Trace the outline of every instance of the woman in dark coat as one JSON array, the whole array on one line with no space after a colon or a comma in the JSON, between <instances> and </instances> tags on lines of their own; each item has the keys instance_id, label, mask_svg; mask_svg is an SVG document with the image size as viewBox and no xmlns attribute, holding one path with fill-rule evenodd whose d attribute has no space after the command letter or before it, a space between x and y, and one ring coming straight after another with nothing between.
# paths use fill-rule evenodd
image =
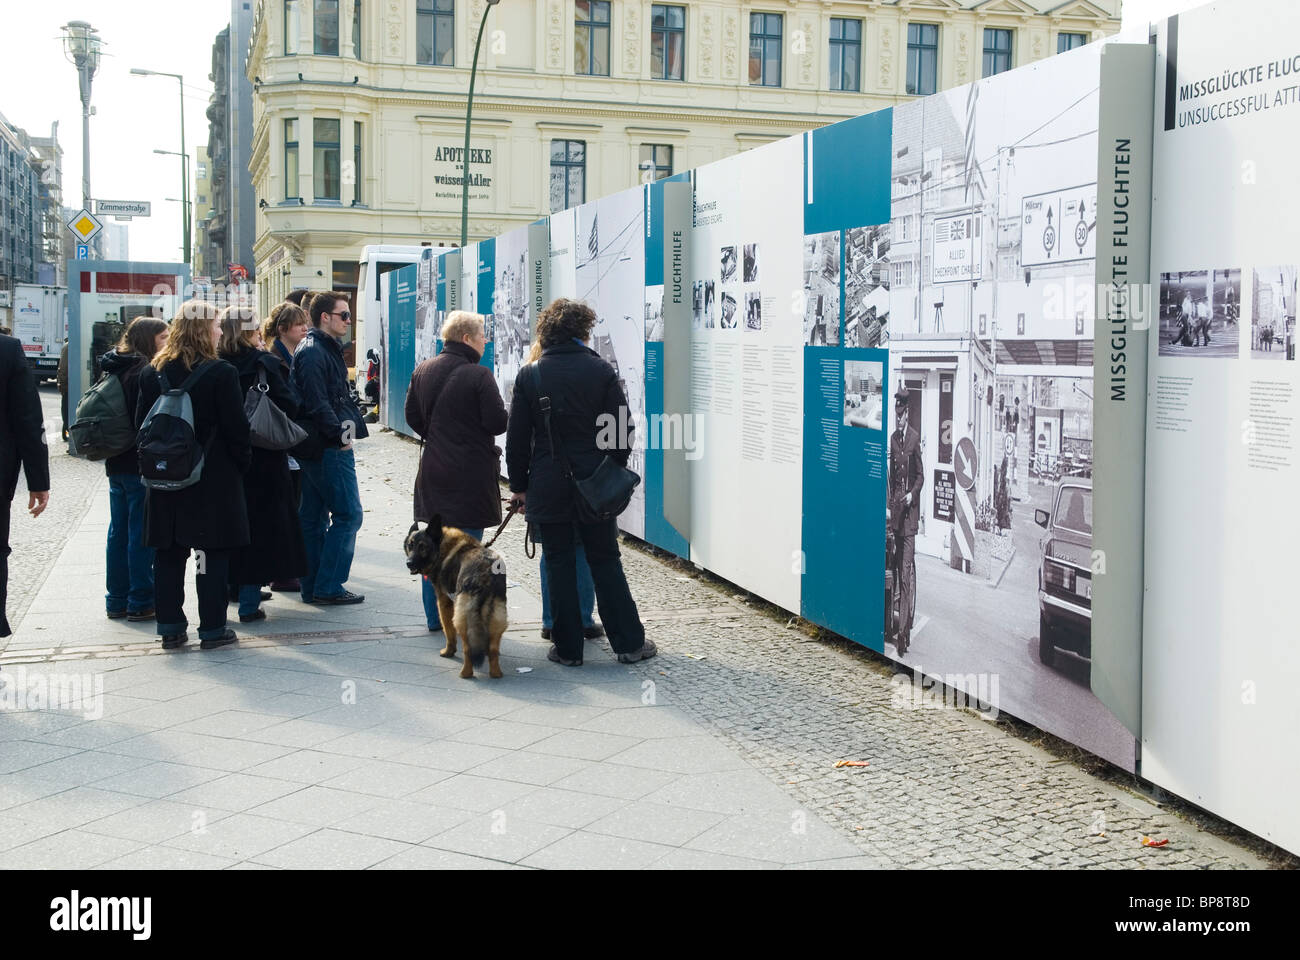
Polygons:
<instances>
[{"instance_id":1,"label":"woman in dark coat","mask_svg":"<svg viewBox=\"0 0 1300 960\"><path fill-rule=\"evenodd\" d=\"M133 445L123 453L105 459L105 469L109 480L110 516L106 555L106 606L108 618L147 621L155 618L154 583L154 552L144 543L144 516L145 490L141 481L137 451ZM115 349L101 357L100 366L105 375L117 376L121 384L128 414L136 417L141 373L149 368L149 362L168 339L168 327L164 321L153 317L138 317L129 324Z\"/></svg>"},{"instance_id":2,"label":"woman in dark coat","mask_svg":"<svg viewBox=\"0 0 1300 960\"><path fill-rule=\"evenodd\" d=\"M164 649L173 649L188 641L187 622L183 609L185 572L190 550L196 551L196 584L200 615L199 636L203 650L223 646L238 639L226 626L228 570L231 552L249 543L249 528L243 490L243 474L250 462L249 425L243 411L243 397L234 367L216 357L222 329L217 308L208 302L191 301L179 307L166 344L151 361L154 372L142 373L136 419L142 423L162 391L157 372L163 373L172 389L180 388L192 371L202 366L201 374L189 390L198 442L207 448L199 481L188 487L173 491L148 489L145 502L145 543L155 549L155 595L158 629Z\"/></svg>"},{"instance_id":3,"label":"woman in dark coat","mask_svg":"<svg viewBox=\"0 0 1300 960\"><path fill-rule=\"evenodd\" d=\"M443 326L444 348L440 354L424 361L414 370L405 403L405 416L409 427L424 440L414 491L414 519L426 522L439 514L445 526L456 527L481 540L485 528L500 524L499 451L493 439L507 429L507 414L491 370L479 363L486 346L483 316L465 311L452 311ZM428 629L433 632L441 628L433 589L427 580L421 582Z\"/></svg>"},{"instance_id":4,"label":"woman in dark coat","mask_svg":"<svg viewBox=\"0 0 1300 960\"><path fill-rule=\"evenodd\" d=\"M575 487L562 471L551 444L552 434L576 477L588 478L607 455L625 465L633 447L631 434L617 437L612 449L601 442L602 423L626 424L629 420L626 396L612 367L586 344L598 318L587 304L564 298L552 302L538 317L537 336L542 348L541 359L522 368L516 379L512 397L506 453L512 502L523 505L543 544L554 623L548 660L570 666L580 666L583 654L583 636L576 572L575 538L583 543L594 583L600 618L619 662L631 663L656 655L656 645L647 638L620 562L616 521L584 522L575 507ZM540 413L539 395L550 397L552 423L549 434Z\"/></svg>"},{"instance_id":5,"label":"woman in dark coat","mask_svg":"<svg viewBox=\"0 0 1300 960\"><path fill-rule=\"evenodd\" d=\"M250 467L244 479L244 492L251 542L232 554L229 583L238 588L240 622L250 622L265 619L266 613L260 607L263 584L297 578L308 570L298 511L286 453L253 446ZM299 400L296 391L283 375L279 358L260 348L261 336L255 315L250 308L231 307L222 312L222 337L218 354L237 369L242 396L260 382L259 372L265 374L268 399L291 419L298 414Z\"/></svg>"}]
</instances>

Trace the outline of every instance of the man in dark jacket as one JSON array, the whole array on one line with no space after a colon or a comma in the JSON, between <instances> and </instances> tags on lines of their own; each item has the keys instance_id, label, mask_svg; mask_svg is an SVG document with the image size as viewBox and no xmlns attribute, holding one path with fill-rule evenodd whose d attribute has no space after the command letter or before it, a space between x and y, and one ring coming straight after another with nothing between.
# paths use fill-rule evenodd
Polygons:
<instances>
[{"instance_id":1,"label":"man in dark jacket","mask_svg":"<svg viewBox=\"0 0 1300 960\"><path fill-rule=\"evenodd\" d=\"M575 535L582 538L595 587L601 617L611 646L621 662L634 662L655 655L655 644L647 639L619 559L616 520L583 523L574 505L575 489L558 464L551 440L562 450L575 477L588 478L607 454L625 466L632 448L631 433L616 437L612 450L597 446L602 425L628 423L627 401L614 369L586 345L597 318L588 305L561 298L542 311L536 331L544 352L540 360L523 368L515 381L507 437L506 458L513 501L525 505L527 517L540 531L554 616L550 659L565 665L581 665L584 639L576 576ZM539 395L551 398L551 428L549 435L538 404Z\"/></svg>"},{"instance_id":2,"label":"man in dark jacket","mask_svg":"<svg viewBox=\"0 0 1300 960\"><path fill-rule=\"evenodd\" d=\"M362 603L364 596L346 591L362 514L352 441L369 436L358 408L352 403L341 340L350 328L351 315L345 295L331 291L313 296L309 313L313 326L296 349L291 378L302 401L302 413L310 419L310 431L321 452L314 460L299 457L302 474L301 524L309 572L300 579L302 600L309 603L340 604Z\"/></svg>"},{"instance_id":3,"label":"man in dark jacket","mask_svg":"<svg viewBox=\"0 0 1300 960\"><path fill-rule=\"evenodd\" d=\"M889 459L889 494L890 522L894 531L895 556L890 558L898 572L901 612L896 644L900 656L905 653L910 641L914 584L911 575L914 559L914 541L919 527L920 493L924 483L924 466L916 430L909 425L909 389L901 383L895 396L896 410L896 428L890 438Z\"/></svg>"},{"instance_id":4,"label":"man in dark jacket","mask_svg":"<svg viewBox=\"0 0 1300 960\"><path fill-rule=\"evenodd\" d=\"M0 480L5 498L5 505L0 516L0 638L12 634L6 615L10 520L11 508L20 470L25 473L29 495L29 510L33 517L39 516L48 504L50 484L47 447L43 433L43 413L36 386L19 341L11 336L0 335Z\"/></svg>"},{"instance_id":5,"label":"man in dark jacket","mask_svg":"<svg viewBox=\"0 0 1300 960\"><path fill-rule=\"evenodd\" d=\"M487 343L483 316L465 311L453 311L442 326L444 349L439 355L422 361L414 371L405 401L405 416L408 424L424 441L414 492L414 519L427 522L438 514L445 526L456 527L482 541L484 528L500 524L501 515L498 483L499 455L493 439L507 429L507 414L491 370L479 363ZM421 584L427 625L430 632L441 629L434 590L426 578Z\"/></svg>"}]
</instances>

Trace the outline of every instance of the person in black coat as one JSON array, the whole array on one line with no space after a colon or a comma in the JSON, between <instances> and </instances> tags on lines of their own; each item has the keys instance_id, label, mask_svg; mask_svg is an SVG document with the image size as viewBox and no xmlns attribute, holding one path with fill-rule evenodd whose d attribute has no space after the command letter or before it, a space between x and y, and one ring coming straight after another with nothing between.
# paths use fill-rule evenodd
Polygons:
<instances>
[{"instance_id":1,"label":"person in black coat","mask_svg":"<svg viewBox=\"0 0 1300 960\"><path fill-rule=\"evenodd\" d=\"M106 611L109 619L127 618L132 621L147 621L155 618L154 577L154 551L144 543L144 511L145 489L141 481L138 454L133 446L122 453L105 459L105 470L109 481L110 515L106 554ZM118 376L128 411L133 418L137 417L140 375L168 338L168 326L163 320L152 317L138 317L129 324L115 349L101 357L100 367L106 376ZM134 418L134 425L138 430L139 420Z\"/></svg>"},{"instance_id":2,"label":"person in black coat","mask_svg":"<svg viewBox=\"0 0 1300 960\"><path fill-rule=\"evenodd\" d=\"M466 311L452 311L441 330L445 346L439 355L422 361L414 371L405 401L405 416L408 424L424 442L414 489L414 520L428 522L437 514L445 526L456 527L481 540L485 528L500 524L499 453L493 439L507 429L507 414L491 369L478 363L487 345L483 316ZM421 581L428 630L441 630L434 591L427 579Z\"/></svg>"},{"instance_id":3,"label":"person in black coat","mask_svg":"<svg viewBox=\"0 0 1300 960\"><path fill-rule=\"evenodd\" d=\"M29 495L29 510L33 517L39 516L48 504L50 483L49 478L48 451L43 433L43 413L35 382L19 341L11 336L0 335L0 479L6 503L0 515L0 637L10 636L12 632L6 616L10 521L11 509L20 471L25 473Z\"/></svg>"},{"instance_id":4,"label":"person in black coat","mask_svg":"<svg viewBox=\"0 0 1300 960\"><path fill-rule=\"evenodd\" d=\"M299 522L297 501L292 484L286 452L253 446L249 470L244 479L244 493L250 533L250 544L235 551L231 558L230 584L238 589L240 622L250 622L266 618L266 612L260 608L262 584L296 578L306 571L305 550ZM253 312L248 308L231 307L223 312L220 357L235 367L244 397L265 378L268 399L291 419L298 414L299 402L296 392L283 376L280 361L272 354L259 348L261 337Z\"/></svg>"},{"instance_id":5,"label":"person in black coat","mask_svg":"<svg viewBox=\"0 0 1300 960\"><path fill-rule=\"evenodd\" d=\"M305 309L292 300L293 294L283 302L273 307L263 329L265 349L277 357L286 383L290 383L295 349L306 335L310 325L310 320ZM301 471L300 464L291 451L287 457L294 498L295 509L301 509ZM299 592L301 588L300 579L296 577L273 581L270 586L274 592ZM306 291L295 291L300 301Z\"/></svg>"},{"instance_id":6,"label":"person in black coat","mask_svg":"<svg viewBox=\"0 0 1300 960\"><path fill-rule=\"evenodd\" d=\"M594 582L600 617L619 662L634 662L655 655L655 644L647 640L619 558L616 520L584 523L575 506L575 491L571 480L563 475L552 448L551 436L563 451L576 477L589 477L607 454L625 466L633 445L630 434L617 437L613 449L600 449L597 440L602 424L630 422L626 398L613 367L585 345L597 320L590 306L561 297L540 314L536 332L542 347L541 359L522 368L515 381L507 435L506 458L513 503L524 505L529 522L537 526L543 546L553 610L552 646L547 658L574 667L582 663L583 635L576 576L574 535L582 539ZM549 436L538 403L539 396L551 398L551 431Z\"/></svg>"},{"instance_id":7,"label":"person in black coat","mask_svg":"<svg viewBox=\"0 0 1300 960\"><path fill-rule=\"evenodd\" d=\"M183 609L185 569L191 549L196 552L196 584L200 615L199 636L203 650L235 642L236 634L226 628L228 570L232 551L249 544L249 525L243 490L243 476L251 460L248 422L244 414L238 374L232 365L216 357L222 329L218 309L208 302L191 301L182 305L173 321L168 342L151 361L155 373L143 372L136 415L142 424L162 390L157 372L163 373L172 389L179 388L193 370L203 365L202 374L189 390L198 442L206 447L204 463L199 482L178 491L147 490L145 513L145 542L155 549L155 591L158 627L164 649L172 649L188 641L187 622Z\"/></svg>"}]
</instances>

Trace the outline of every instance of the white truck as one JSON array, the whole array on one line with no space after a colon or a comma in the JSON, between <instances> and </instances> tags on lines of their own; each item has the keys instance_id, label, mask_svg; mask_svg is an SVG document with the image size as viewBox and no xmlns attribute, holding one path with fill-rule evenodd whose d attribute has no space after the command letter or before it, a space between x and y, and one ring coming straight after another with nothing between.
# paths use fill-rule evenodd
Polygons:
<instances>
[{"instance_id":1,"label":"white truck","mask_svg":"<svg viewBox=\"0 0 1300 960\"><path fill-rule=\"evenodd\" d=\"M55 378L62 348L67 334L67 288L32 284L16 284L13 290L11 311L13 335L19 340L30 367L38 381Z\"/></svg>"}]
</instances>

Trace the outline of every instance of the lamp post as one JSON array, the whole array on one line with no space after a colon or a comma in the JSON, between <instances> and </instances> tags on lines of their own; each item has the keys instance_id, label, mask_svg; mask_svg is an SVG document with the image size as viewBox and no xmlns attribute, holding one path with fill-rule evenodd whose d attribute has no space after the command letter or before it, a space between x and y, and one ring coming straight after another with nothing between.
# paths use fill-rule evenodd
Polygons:
<instances>
[{"instance_id":1,"label":"lamp post","mask_svg":"<svg viewBox=\"0 0 1300 960\"><path fill-rule=\"evenodd\" d=\"M482 37L489 12L501 0L487 0L477 35L468 93L464 148L462 159L463 184L462 199L461 238L460 244L462 249L467 245L467 238L470 168L470 136L474 85Z\"/></svg>"},{"instance_id":2,"label":"lamp post","mask_svg":"<svg viewBox=\"0 0 1300 960\"><path fill-rule=\"evenodd\" d=\"M83 164L82 175L83 205L86 210L93 212L90 182L90 141L91 91L93 78L98 68L102 42L97 30L85 21L71 21L63 26L65 57L77 67L83 122Z\"/></svg>"},{"instance_id":3,"label":"lamp post","mask_svg":"<svg viewBox=\"0 0 1300 960\"><path fill-rule=\"evenodd\" d=\"M181 150L179 154L174 154L184 158L183 167L182 202L183 226L182 230L184 261L188 265L191 259L191 226L190 221L191 213L188 162L185 143L184 94L183 76L178 74L133 67L129 73L140 76L163 76L177 79L180 95ZM156 153L165 153L156 149Z\"/></svg>"}]
</instances>

